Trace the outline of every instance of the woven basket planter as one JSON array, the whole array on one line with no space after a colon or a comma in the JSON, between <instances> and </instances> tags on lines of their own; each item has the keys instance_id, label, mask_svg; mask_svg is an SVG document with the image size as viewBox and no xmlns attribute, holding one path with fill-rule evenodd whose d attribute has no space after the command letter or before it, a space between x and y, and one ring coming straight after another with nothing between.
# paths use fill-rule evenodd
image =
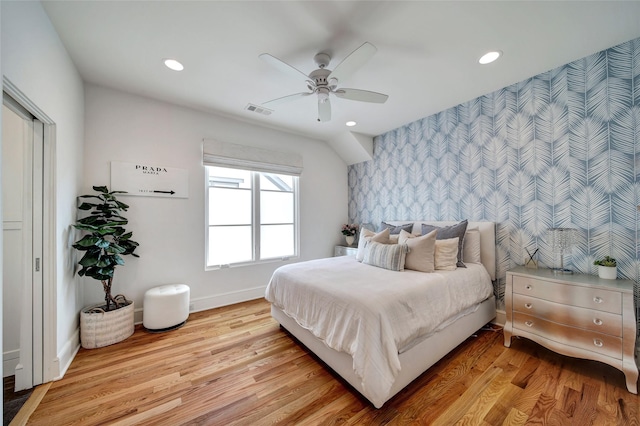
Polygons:
<instances>
[{"instance_id":1,"label":"woven basket planter","mask_svg":"<svg viewBox=\"0 0 640 426\"><path fill-rule=\"evenodd\" d=\"M123 341L132 335L134 331L134 301L128 301L129 304L119 309L108 311L103 311L100 305L89 307L82 310L80 321L81 343L83 348L90 349L102 347L114 344Z\"/></svg>"}]
</instances>

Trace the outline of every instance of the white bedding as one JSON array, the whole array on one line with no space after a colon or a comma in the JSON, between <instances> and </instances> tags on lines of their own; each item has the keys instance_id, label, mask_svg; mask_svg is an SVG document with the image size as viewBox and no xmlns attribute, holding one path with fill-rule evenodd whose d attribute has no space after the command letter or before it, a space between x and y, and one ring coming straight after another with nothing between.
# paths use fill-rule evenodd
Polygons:
<instances>
[{"instance_id":1,"label":"white bedding","mask_svg":"<svg viewBox=\"0 0 640 426\"><path fill-rule=\"evenodd\" d=\"M354 372L362 379L362 386L371 394L374 405L383 403L400 369L399 352L417 339L432 333L445 321L491 296L493 291L490 277L483 265L471 264L453 271L440 271L425 273L408 270L395 272L357 262L353 256L343 256L285 265L275 271L266 290L265 298L282 310L302 327L310 331L332 349L345 352L352 356Z\"/></svg>"}]
</instances>

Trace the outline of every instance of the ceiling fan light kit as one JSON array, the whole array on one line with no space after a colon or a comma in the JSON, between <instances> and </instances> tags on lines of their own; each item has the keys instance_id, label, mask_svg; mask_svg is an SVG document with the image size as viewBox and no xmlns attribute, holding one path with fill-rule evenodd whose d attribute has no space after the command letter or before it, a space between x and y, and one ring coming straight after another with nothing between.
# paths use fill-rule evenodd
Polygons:
<instances>
[{"instance_id":1,"label":"ceiling fan light kit","mask_svg":"<svg viewBox=\"0 0 640 426\"><path fill-rule=\"evenodd\" d=\"M330 95L349 100L373 103L384 103L388 99L388 95L370 91L348 88L338 88L339 83L345 80L373 56L377 50L372 44L366 42L351 53L332 71L326 68L331 60L331 56L326 53L319 53L314 56L314 60L318 67L307 76L296 68L267 53L260 54L260 58L282 72L305 83L309 91L289 95L262 103L264 107L272 108L277 105L315 94L318 100L318 122L325 122L330 121L331 115Z\"/></svg>"}]
</instances>

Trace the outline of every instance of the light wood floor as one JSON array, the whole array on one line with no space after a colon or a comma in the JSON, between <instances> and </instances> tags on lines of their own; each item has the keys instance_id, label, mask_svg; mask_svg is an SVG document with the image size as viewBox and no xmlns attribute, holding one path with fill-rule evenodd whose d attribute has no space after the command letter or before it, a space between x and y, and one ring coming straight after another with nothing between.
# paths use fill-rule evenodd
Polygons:
<instances>
[{"instance_id":1,"label":"light wood floor","mask_svg":"<svg viewBox=\"0 0 640 426\"><path fill-rule=\"evenodd\" d=\"M29 420L29 424L58 425L112 424L121 425L260 425L277 423L292 425L342 424L354 425L459 424L477 425L528 424L571 425L640 425L640 399L626 391L623 374L611 367L594 362L563 357L525 339L516 339L510 349L504 347L502 330L482 330L462 344L378 410L374 408L278 326L270 316L268 303L262 299L190 315L187 325L175 331L161 334L151 334L140 328L125 342L105 348L80 351L63 379L51 384Z\"/></svg>"}]
</instances>

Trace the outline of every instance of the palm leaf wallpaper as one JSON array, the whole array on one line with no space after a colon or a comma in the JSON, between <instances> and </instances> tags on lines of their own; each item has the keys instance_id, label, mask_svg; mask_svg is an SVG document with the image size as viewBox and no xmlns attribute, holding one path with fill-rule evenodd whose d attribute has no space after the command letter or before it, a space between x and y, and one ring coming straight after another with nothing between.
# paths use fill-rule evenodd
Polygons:
<instances>
[{"instance_id":1,"label":"palm leaf wallpaper","mask_svg":"<svg viewBox=\"0 0 640 426\"><path fill-rule=\"evenodd\" d=\"M570 227L578 229L579 238L570 255L565 256L565 264L580 273L597 274L594 259L610 255L618 260L619 277L638 281L640 244L637 207L640 203L640 38L592 55L383 134L374 138L374 160L349 166L349 222L378 224L385 220L448 220L495 221L497 225L497 279L495 291L503 307L504 283L507 269L524 263L525 249L540 248L540 262L548 267L558 266L545 236L549 227ZM636 307L639 299L636 283Z\"/></svg>"}]
</instances>

